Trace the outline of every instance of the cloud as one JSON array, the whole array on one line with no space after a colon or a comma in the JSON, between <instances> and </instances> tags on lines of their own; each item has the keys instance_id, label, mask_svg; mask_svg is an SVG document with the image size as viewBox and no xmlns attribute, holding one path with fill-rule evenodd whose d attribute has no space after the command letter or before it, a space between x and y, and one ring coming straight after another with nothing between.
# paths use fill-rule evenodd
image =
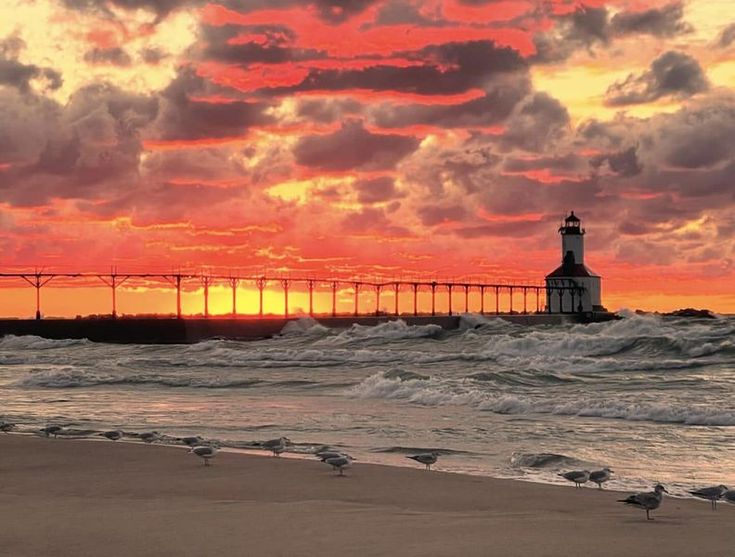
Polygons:
<instances>
[{"instance_id":1,"label":"cloud","mask_svg":"<svg viewBox=\"0 0 735 557\"><path fill-rule=\"evenodd\" d=\"M358 201L361 203L380 203L390 201L403 196L404 195L395 188L395 180L391 177L385 176L371 179L364 179L356 181L353 186L358 194Z\"/></svg>"},{"instance_id":2,"label":"cloud","mask_svg":"<svg viewBox=\"0 0 735 557\"><path fill-rule=\"evenodd\" d=\"M126 67L132 65L132 59L128 53L123 49L119 47L103 48L96 47L86 52L83 59L90 64L107 64L117 66Z\"/></svg>"},{"instance_id":3,"label":"cloud","mask_svg":"<svg viewBox=\"0 0 735 557\"><path fill-rule=\"evenodd\" d=\"M527 64L517 51L508 47L500 47L492 41L470 41L466 42L455 42L433 45L414 51L394 53L421 64L407 67L379 64L361 69L311 69L303 80L296 86L270 89L271 94L282 95L302 91L332 91L358 89L377 91L393 91L424 95L445 95L465 92L473 88L481 88L497 74L507 74L525 69Z\"/></svg>"},{"instance_id":4,"label":"cloud","mask_svg":"<svg viewBox=\"0 0 735 557\"><path fill-rule=\"evenodd\" d=\"M651 102L666 96L671 96L677 98L685 98L706 90L710 87L707 79L697 60L686 54L674 51L668 51L652 62L650 69L639 75L630 74L624 81L615 83L608 88L605 98L605 103L609 106L621 106Z\"/></svg>"},{"instance_id":5,"label":"cloud","mask_svg":"<svg viewBox=\"0 0 735 557\"><path fill-rule=\"evenodd\" d=\"M595 168L599 169L606 163L610 171L620 176L629 177L639 175L642 171L642 165L637 155L637 146L632 146L624 150L595 156L590 160L590 164Z\"/></svg>"},{"instance_id":6,"label":"cloud","mask_svg":"<svg viewBox=\"0 0 735 557\"><path fill-rule=\"evenodd\" d=\"M30 93L32 81L41 81L46 88L53 90L60 88L63 82L61 73L54 69L46 67L40 67L34 64L25 64L18 61L17 57L25 47L24 41L16 36L10 36L0 40L0 86L4 85L14 87L24 93Z\"/></svg>"},{"instance_id":7,"label":"cloud","mask_svg":"<svg viewBox=\"0 0 735 557\"><path fill-rule=\"evenodd\" d=\"M553 63L565 60L575 51L583 48L588 50L597 44L607 45L609 38L608 11L603 7L599 8L582 5L578 7L572 12L554 17L555 23L551 31L536 34L533 39L536 51L529 61L536 63Z\"/></svg>"},{"instance_id":8,"label":"cloud","mask_svg":"<svg viewBox=\"0 0 735 557\"><path fill-rule=\"evenodd\" d=\"M175 79L161 93L162 107L155 128L155 137L165 140L191 140L209 138L243 137L251 126L271 123L274 119L266 114L267 104L257 102L235 101L222 103L192 100L192 97L203 97L220 90L206 81L191 68L182 68Z\"/></svg>"},{"instance_id":9,"label":"cloud","mask_svg":"<svg viewBox=\"0 0 735 557\"><path fill-rule=\"evenodd\" d=\"M610 23L612 33L619 36L634 34L647 34L659 37L670 37L691 32L693 31L693 27L683 20L684 11L682 2L674 2L660 8L653 8L638 12L624 11L613 16Z\"/></svg>"},{"instance_id":10,"label":"cloud","mask_svg":"<svg viewBox=\"0 0 735 557\"><path fill-rule=\"evenodd\" d=\"M718 41L718 45L723 48L729 47L735 40L735 23L731 23L723 29L721 33Z\"/></svg>"},{"instance_id":11,"label":"cloud","mask_svg":"<svg viewBox=\"0 0 735 557\"><path fill-rule=\"evenodd\" d=\"M515 148L535 152L545 151L567 133L570 119L566 107L545 92L538 92L531 95L520 104L516 108L506 125L506 131L500 138L501 144L510 149Z\"/></svg>"},{"instance_id":12,"label":"cloud","mask_svg":"<svg viewBox=\"0 0 735 557\"><path fill-rule=\"evenodd\" d=\"M358 169L365 170L386 170L394 168L399 161L417 148L419 143L418 139L401 135L375 134L364 129L361 121L348 121L337 131L330 134L305 136L293 147L297 164L321 169L338 171Z\"/></svg>"}]
</instances>

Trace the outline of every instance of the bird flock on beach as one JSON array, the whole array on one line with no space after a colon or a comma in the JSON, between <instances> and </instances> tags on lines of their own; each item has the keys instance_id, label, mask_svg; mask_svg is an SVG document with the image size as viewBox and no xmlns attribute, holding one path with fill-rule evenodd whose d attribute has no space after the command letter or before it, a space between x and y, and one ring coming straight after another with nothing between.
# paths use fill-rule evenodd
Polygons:
<instances>
[{"instance_id":1,"label":"bird flock on beach","mask_svg":"<svg viewBox=\"0 0 735 557\"><path fill-rule=\"evenodd\" d=\"M653 520L650 513L661 506L664 493L669 493L665 487L659 483L649 492L639 492L617 501L626 505L645 511L647 520ZM557 475L574 484L575 488L580 488L588 482L597 484L598 489L603 489L603 485L612 478L613 470L607 466L599 470L574 470L561 473ZM202 459L205 466L210 466L211 460L216 457L220 449L220 444L215 441L209 441L197 435L193 436L173 438L178 442L189 447L189 452ZM345 476L344 471L357 459L345 452L334 450L327 446L323 446L312 452L320 461L332 467L338 476ZM735 489L730 489L724 485L718 485L691 490L688 493L696 497L710 501L712 511L716 511L718 501L724 500L735 505ZM97 434L111 441L118 441L127 436L138 439L144 443L149 444L163 440L163 436L156 431L134 434L127 434L120 430L110 430ZM294 444L289 438L283 436L278 438L265 441L258 444L259 448L271 452L274 457L278 457ZM426 471L430 471L432 465L437 463L440 453L436 451L427 451L405 457L424 466ZM51 424L37 430L42 436L55 438L65 433L64 427ZM0 420L0 432L9 433L16 429L16 424Z\"/></svg>"}]
</instances>

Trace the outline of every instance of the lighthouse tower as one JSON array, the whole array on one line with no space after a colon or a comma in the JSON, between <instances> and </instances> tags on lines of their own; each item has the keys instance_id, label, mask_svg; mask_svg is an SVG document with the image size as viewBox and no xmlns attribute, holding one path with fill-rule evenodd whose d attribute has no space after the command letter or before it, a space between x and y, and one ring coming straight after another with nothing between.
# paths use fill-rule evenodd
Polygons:
<instances>
[{"instance_id":1,"label":"lighthouse tower","mask_svg":"<svg viewBox=\"0 0 735 557\"><path fill-rule=\"evenodd\" d=\"M600 311L606 311L601 302L601 278L584 265L584 241L585 231L581 226L581 220L571 211L570 215L566 217L563 224L559 229L562 241L562 258L561 265L551 273L546 276L547 296L547 312L552 313L572 313Z\"/></svg>"}]
</instances>

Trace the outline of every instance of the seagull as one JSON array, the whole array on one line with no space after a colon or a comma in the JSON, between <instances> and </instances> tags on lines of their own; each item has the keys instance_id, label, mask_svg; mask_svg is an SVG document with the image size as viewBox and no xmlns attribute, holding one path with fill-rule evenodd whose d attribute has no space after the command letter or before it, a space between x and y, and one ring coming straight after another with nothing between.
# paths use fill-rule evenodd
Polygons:
<instances>
[{"instance_id":1,"label":"seagull","mask_svg":"<svg viewBox=\"0 0 735 557\"><path fill-rule=\"evenodd\" d=\"M645 492L634 494L623 500L618 500L618 502L633 506L646 511L647 520L653 520L650 516L650 511L657 509L660 505L662 501L664 492L668 493L664 486L657 484L652 492Z\"/></svg>"},{"instance_id":2,"label":"seagull","mask_svg":"<svg viewBox=\"0 0 735 557\"><path fill-rule=\"evenodd\" d=\"M285 451L287 445L288 445L292 442L286 437L279 437L281 438L269 440L262 443L262 447L270 450L273 454L273 456L278 456Z\"/></svg>"},{"instance_id":3,"label":"seagull","mask_svg":"<svg viewBox=\"0 0 735 557\"><path fill-rule=\"evenodd\" d=\"M328 458L322 461L327 464L332 466L334 470L338 470L340 476L344 476L344 468L350 466L353 459L351 457L344 455L340 455L340 456Z\"/></svg>"},{"instance_id":4,"label":"seagull","mask_svg":"<svg viewBox=\"0 0 735 557\"><path fill-rule=\"evenodd\" d=\"M735 503L735 490L728 490L722 494L722 498L728 502L731 503Z\"/></svg>"},{"instance_id":5,"label":"seagull","mask_svg":"<svg viewBox=\"0 0 735 557\"><path fill-rule=\"evenodd\" d=\"M180 439L185 445L192 447L197 446L201 446L204 441L204 439L197 435L198 436L194 436L184 437Z\"/></svg>"},{"instance_id":6,"label":"seagull","mask_svg":"<svg viewBox=\"0 0 735 557\"><path fill-rule=\"evenodd\" d=\"M139 438L146 443L152 443L160 439L160 434L156 431L152 431L154 432L146 432L139 435Z\"/></svg>"},{"instance_id":7,"label":"seagull","mask_svg":"<svg viewBox=\"0 0 735 557\"><path fill-rule=\"evenodd\" d=\"M110 431L107 431L100 434L102 436L110 440L115 441L120 440L123 436L123 432L119 430L114 430Z\"/></svg>"},{"instance_id":8,"label":"seagull","mask_svg":"<svg viewBox=\"0 0 735 557\"><path fill-rule=\"evenodd\" d=\"M344 456L350 456L346 454L341 452L328 450L324 450L314 454L316 457L323 462L330 458L336 458Z\"/></svg>"},{"instance_id":9,"label":"seagull","mask_svg":"<svg viewBox=\"0 0 735 557\"><path fill-rule=\"evenodd\" d=\"M209 460L215 457L218 452L218 447L214 445L199 445L191 448L190 452L203 459L205 466L209 466Z\"/></svg>"},{"instance_id":10,"label":"seagull","mask_svg":"<svg viewBox=\"0 0 735 557\"><path fill-rule=\"evenodd\" d=\"M590 478L590 472L586 470L580 471L572 471L559 474L558 475L575 484L575 487L581 488L582 484L587 482Z\"/></svg>"},{"instance_id":11,"label":"seagull","mask_svg":"<svg viewBox=\"0 0 735 557\"><path fill-rule=\"evenodd\" d=\"M720 485L716 486L708 487L688 492L697 497L703 498L711 501L711 507L714 512L716 509L717 501L728 491L728 487L724 485Z\"/></svg>"},{"instance_id":12,"label":"seagull","mask_svg":"<svg viewBox=\"0 0 735 557\"><path fill-rule=\"evenodd\" d=\"M48 425L40 430L41 432L45 434L46 438L52 435L56 438L58 434L62 431L63 427L56 425Z\"/></svg>"},{"instance_id":13,"label":"seagull","mask_svg":"<svg viewBox=\"0 0 735 557\"><path fill-rule=\"evenodd\" d=\"M8 433L16 427L16 424L8 422L0 422L0 431L1 431L7 434Z\"/></svg>"},{"instance_id":14,"label":"seagull","mask_svg":"<svg viewBox=\"0 0 735 557\"><path fill-rule=\"evenodd\" d=\"M598 484L598 488L602 490L602 484L610 480L612 471L610 468L606 467L601 470L591 472L589 475L589 481L593 482Z\"/></svg>"},{"instance_id":15,"label":"seagull","mask_svg":"<svg viewBox=\"0 0 735 557\"><path fill-rule=\"evenodd\" d=\"M415 455L405 457L425 465L427 471L431 469L431 465L436 463L438 459L439 453L434 451L427 453L423 453Z\"/></svg>"}]
</instances>

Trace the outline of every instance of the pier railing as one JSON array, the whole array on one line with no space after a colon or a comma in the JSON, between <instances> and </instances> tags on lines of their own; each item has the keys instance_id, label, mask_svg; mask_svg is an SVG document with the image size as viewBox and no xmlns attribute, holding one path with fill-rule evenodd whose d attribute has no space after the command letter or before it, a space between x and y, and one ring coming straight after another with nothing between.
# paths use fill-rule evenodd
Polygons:
<instances>
[{"instance_id":1,"label":"pier railing","mask_svg":"<svg viewBox=\"0 0 735 557\"><path fill-rule=\"evenodd\" d=\"M446 292L448 301L447 315L455 314L457 308L453 306L453 293L460 292L464 294L464 312L477 311L481 314L521 314L551 312L550 298L555 293L559 296L561 313L577 313L582 311L581 299L585 289L570 280L555 285L524 283L492 282L461 280L367 279L254 275L191 273L122 273L115 270L108 273L59 273L43 271L0 273L0 278L22 280L35 289L36 306L35 319L41 319L41 289L53 280L66 279L92 279L100 282L111 289L111 318L117 318L117 289L130 280L155 280L169 283L176 291L176 318L182 318L182 288L189 282L195 281L202 287L204 302L204 317L210 317L209 304L209 288L216 284L227 284L232 290L232 304L231 315L237 318L237 288L248 283L258 289L259 305L258 316L264 317L264 291L270 285L277 285L282 291L284 298L284 317L289 318L289 293L293 287L299 285L307 289L309 302L308 315L315 316L314 293L317 289L328 289L331 293L331 316L337 316L337 293L340 287L350 287L354 293L353 316L389 314L381 310L381 293L391 291L394 295L394 306L392 315L399 316L399 294L406 293L413 296L412 316L420 315L418 300L420 292L431 292L430 315L437 316L437 296ZM374 311L360 311L360 293L367 290L375 292L376 298ZM478 292L480 296L479 308L470 308L470 292ZM522 295L522 306L514 309L514 297L517 293ZM566 312L562 301L566 292L572 300ZM486 307L486 295L494 295L494 306ZM506 295L508 311L500 312L501 302Z\"/></svg>"}]
</instances>

